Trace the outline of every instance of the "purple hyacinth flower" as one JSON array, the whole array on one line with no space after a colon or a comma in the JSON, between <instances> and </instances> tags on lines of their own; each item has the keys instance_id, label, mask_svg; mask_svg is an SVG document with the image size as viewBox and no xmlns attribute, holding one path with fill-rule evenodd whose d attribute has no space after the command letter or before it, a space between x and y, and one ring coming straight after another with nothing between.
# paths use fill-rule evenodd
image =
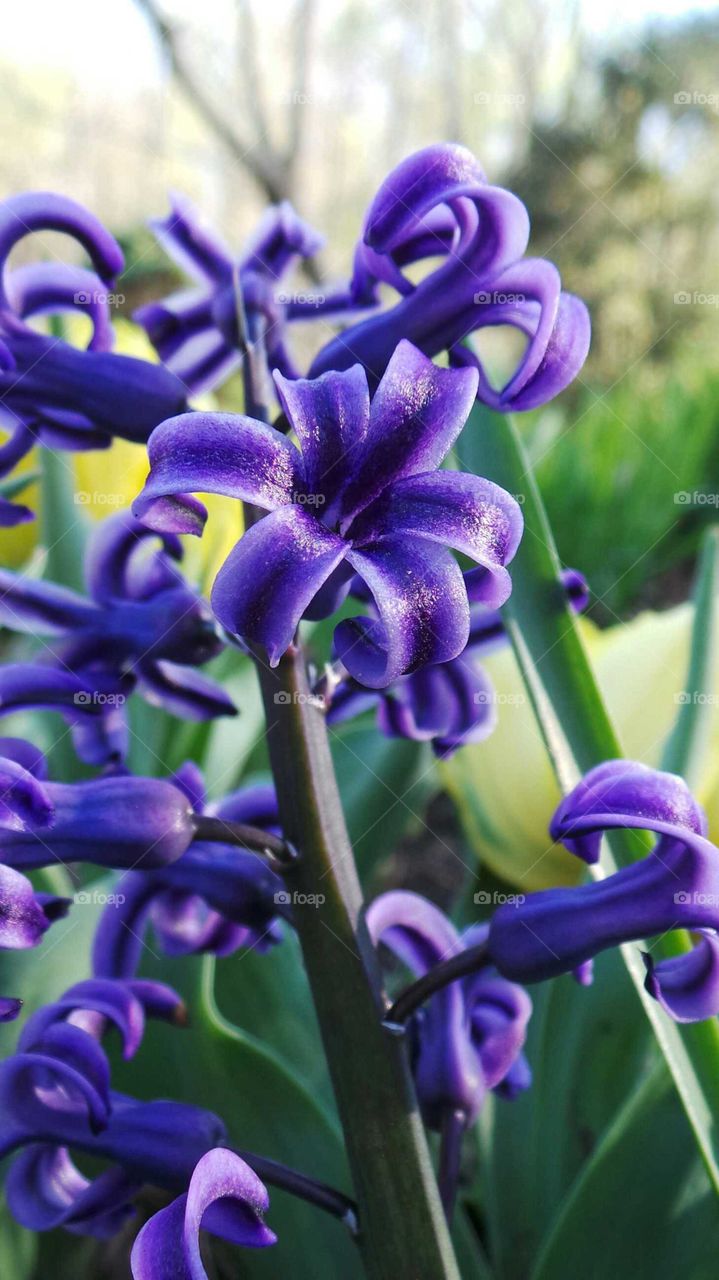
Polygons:
<instances>
[{"instance_id":1,"label":"purple hyacinth flower","mask_svg":"<svg viewBox=\"0 0 719 1280\"><path fill-rule=\"evenodd\" d=\"M198 1107L166 1101L140 1102L111 1090L109 1064L100 1040L110 1025L120 1030L126 1058L137 1050L146 1014L164 1016L179 1007L177 995L163 984L93 980L73 986L58 1002L37 1011L24 1027L16 1053L0 1065L0 1154L16 1153L7 1175L6 1200L15 1219L30 1230L41 1231L61 1226L70 1232L104 1238L114 1235L133 1212L133 1200L146 1182L180 1197L151 1221L138 1239L136 1276L173 1274L201 1276L198 1237L200 1225L232 1241L258 1246L275 1242L261 1218L268 1202L264 1186L239 1157L223 1149L228 1135L220 1118ZM110 1165L92 1180L83 1175L72 1160L72 1148L102 1159ZM191 1270L178 1272L180 1258ZM175 1270L146 1270L164 1266Z\"/></svg>"},{"instance_id":2,"label":"purple hyacinth flower","mask_svg":"<svg viewBox=\"0 0 719 1280\"><path fill-rule=\"evenodd\" d=\"M46 781L43 757L22 740L1 738L0 777L11 779L13 785L4 787L0 815L0 862L7 868L33 869L60 863L84 861L115 868L156 867L175 860L188 848L195 834L193 810L184 792L167 781L119 774L71 784Z\"/></svg>"},{"instance_id":3,"label":"purple hyacinth flower","mask_svg":"<svg viewBox=\"0 0 719 1280\"><path fill-rule=\"evenodd\" d=\"M71 724L76 748L83 761L97 765L121 761L126 756L128 735L124 705L132 689L181 718L198 720L237 713L222 686L191 669L217 655L223 646L207 602L185 581L179 567L183 552L180 540L171 534L161 538L159 547L150 546L157 538L125 511L102 522L93 531L86 551L85 572L88 596L0 569L0 621L10 629L47 637L41 664L8 666L0 676L2 713L29 706L59 709Z\"/></svg>"},{"instance_id":4,"label":"purple hyacinth flower","mask_svg":"<svg viewBox=\"0 0 719 1280\"><path fill-rule=\"evenodd\" d=\"M387 736L430 742L437 758L448 758L460 747L483 741L491 734L498 720L493 686L482 665L482 658L508 639L501 613L478 604L471 604L469 638L464 651L456 658L401 677L385 690L371 690L347 676L328 694L330 684L325 678L317 688L317 693L327 701L327 723L342 723L376 706L378 728ZM589 597L586 581L577 570L563 570L561 577L571 607L578 612L586 607Z\"/></svg>"},{"instance_id":5,"label":"purple hyacinth flower","mask_svg":"<svg viewBox=\"0 0 719 1280\"><path fill-rule=\"evenodd\" d=\"M212 591L213 610L228 631L264 646L274 666L291 644L302 616L328 616L347 593L353 574L361 577L372 595L378 617L343 621L335 632L336 651L349 673L366 685L379 689L410 670L453 658L465 648L469 633L469 601L462 573L449 548L466 553L482 567L482 582L476 593L495 607L505 601L512 586L505 566L516 552L522 529L521 509L510 495L484 478L437 469L459 434L475 397L476 371L439 369L406 341L394 353L371 405L365 373L359 366L312 381L289 382L276 374L281 399L302 451L273 428L242 416L195 414L169 420L154 433L149 446L151 473L133 511L149 526L171 532L201 532L207 513L191 492L222 492L270 511L244 534L221 568Z\"/></svg>"},{"instance_id":6,"label":"purple hyacinth flower","mask_svg":"<svg viewBox=\"0 0 719 1280\"><path fill-rule=\"evenodd\" d=\"M452 982L437 992L414 1018L415 1026L413 1073L424 1118L431 1127L440 1130L445 1116L460 1112L466 1126L474 1123L488 1089L497 1090L520 1058L532 1005L524 989L500 976L493 967L486 965L468 978ZM444 961L485 940L476 929L461 937L451 922L437 906L413 892L391 891L372 901L367 912L367 926L374 943L382 943L418 977Z\"/></svg>"},{"instance_id":7,"label":"purple hyacinth flower","mask_svg":"<svg viewBox=\"0 0 719 1280\"><path fill-rule=\"evenodd\" d=\"M582 367L588 351L590 332L589 315L580 299L562 291L559 273L548 260L524 258L530 224L524 205L510 192L490 185L473 155L460 145L442 144L425 148L404 160L384 181L368 211L356 255L351 291L356 303L377 304L380 285L390 285L400 296L398 303L345 329L319 353L311 368L310 376L347 367L360 360L374 384L380 379L399 340L406 337L429 357L447 351L452 362L475 365L479 373L479 399L498 411L527 410L549 401L571 382ZM513 327L527 338L527 346L513 374L500 390L495 390L479 357L463 343L473 332L499 325ZM415 285L403 269L425 259L440 257L443 261Z\"/></svg>"},{"instance_id":8,"label":"purple hyacinth flower","mask_svg":"<svg viewBox=\"0 0 719 1280\"><path fill-rule=\"evenodd\" d=\"M241 340L238 328L238 295L245 313L249 338L263 335L269 366L292 378L300 376L286 345L286 323L347 311L350 301L348 291L290 293L282 283L298 261L311 257L321 247L321 238L297 215L288 201L269 208L238 261L186 197L174 195L168 218L150 223L158 240L177 265L193 279L195 287L140 308L133 317L144 327L164 363L196 394L221 384L239 365Z\"/></svg>"},{"instance_id":9,"label":"purple hyacinth flower","mask_svg":"<svg viewBox=\"0 0 719 1280\"><path fill-rule=\"evenodd\" d=\"M9 437L0 450L0 478L6 475L37 441L60 449L90 449L107 447L115 436L144 443L155 425L170 414L181 412L186 405L186 388L167 368L111 352L112 330L109 317L108 290L124 266L120 247L95 217L67 197L41 192L14 196L0 204L0 424ZM40 264L5 274L5 265L14 246L28 233L45 230L62 231L80 242L91 258L95 272L58 264ZM30 317L69 310L85 312L92 321L92 335L87 350L79 350L62 340L36 332L27 322ZM32 517L27 508L0 501L0 523L12 524Z\"/></svg>"},{"instance_id":10,"label":"purple hyacinth flower","mask_svg":"<svg viewBox=\"0 0 719 1280\"><path fill-rule=\"evenodd\" d=\"M706 836L706 817L682 779L631 761L611 760L590 771L560 805L551 823L550 834L587 863L597 863L603 833L615 829L639 829L656 833L655 848L643 859L603 879L574 888L548 890L529 895L522 905L498 908L491 923L490 951L499 970L512 979L531 983L580 967L604 949L684 928L701 933L693 950L656 964L648 956L646 988L677 1021L697 1021L719 1013L719 971L715 933L719 927L719 854Z\"/></svg>"},{"instance_id":11,"label":"purple hyacinth flower","mask_svg":"<svg viewBox=\"0 0 719 1280\"><path fill-rule=\"evenodd\" d=\"M199 1233L202 1228L234 1244L256 1248L265 1247L276 1243L276 1235L264 1224L263 1217L269 1206L269 1198L265 1186L254 1172L239 1156L228 1150L215 1149L203 1156L193 1172L187 1192L152 1217L139 1233L132 1250L131 1265L133 1280L208 1280L200 1252Z\"/></svg>"},{"instance_id":12,"label":"purple hyacinth flower","mask_svg":"<svg viewBox=\"0 0 719 1280\"><path fill-rule=\"evenodd\" d=\"M93 969L97 975L126 979L133 978L139 966L146 927L151 924L161 950L174 956L209 952L224 957L243 947L264 951L282 939L279 916L285 913L283 883L259 856L234 845L196 840L174 864L154 871L130 872L117 884L117 901L105 909L96 933L93 951ZM187 795L195 813L231 822L243 823L280 834L275 788L262 784L244 786L215 804L205 802L203 779L198 767L188 761L175 775L172 782Z\"/></svg>"}]
</instances>

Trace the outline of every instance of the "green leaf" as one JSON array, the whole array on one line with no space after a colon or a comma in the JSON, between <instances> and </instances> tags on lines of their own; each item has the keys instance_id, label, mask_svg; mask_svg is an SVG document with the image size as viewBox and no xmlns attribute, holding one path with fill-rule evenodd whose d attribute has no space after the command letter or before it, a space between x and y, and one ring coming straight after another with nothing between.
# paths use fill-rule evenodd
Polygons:
<instances>
[{"instance_id":1,"label":"green leaf","mask_svg":"<svg viewBox=\"0 0 719 1280\"><path fill-rule=\"evenodd\" d=\"M588 768L623 754L593 676L578 630L558 580L559 563L541 499L514 424L478 405L460 439L457 455L463 468L487 476L522 498L526 532L512 568L513 593L504 611L507 626L547 747L562 788L569 789ZM639 952L633 945L621 950L656 1037L665 1056L715 1187L719 1190L719 1022L715 1019L699 1024L675 1025L644 992L644 969ZM601 868L605 875L641 856L650 846L642 834L618 832L606 841Z\"/></svg>"},{"instance_id":2,"label":"green leaf","mask_svg":"<svg viewBox=\"0 0 719 1280\"><path fill-rule=\"evenodd\" d=\"M620 955L613 951L597 958L595 983L589 988L580 987L570 975L530 989L534 1006L525 1050L533 1072L532 1088L511 1102L490 1096L480 1118L477 1207L485 1215L490 1261L500 1277L527 1277L548 1226L619 1108L645 1070L654 1048L647 1021L637 1016L636 998L626 979ZM693 1150L688 1131L686 1141Z\"/></svg>"},{"instance_id":3,"label":"green leaf","mask_svg":"<svg viewBox=\"0 0 719 1280\"><path fill-rule=\"evenodd\" d=\"M76 590L83 590L83 554L89 526L79 494L75 494L75 479L71 455L46 448L42 449L41 490L39 510L40 535L45 557L45 578Z\"/></svg>"},{"instance_id":4,"label":"green leaf","mask_svg":"<svg viewBox=\"0 0 719 1280\"><path fill-rule=\"evenodd\" d=\"M427 744L401 739L386 738L372 723L352 723L328 733L347 826L362 877L365 881L381 861L394 850L400 838L411 825L419 825L430 794L438 788L430 750Z\"/></svg>"},{"instance_id":5,"label":"green leaf","mask_svg":"<svg viewBox=\"0 0 719 1280\"><path fill-rule=\"evenodd\" d=\"M705 756L710 725L709 714L713 699L713 677L716 669L719 640L719 612L716 607L719 596L719 529L707 532L702 546L694 595L694 613L689 664L683 697L673 730L665 746L662 758L662 769L682 775L691 787L695 781L702 761Z\"/></svg>"},{"instance_id":6,"label":"green leaf","mask_svg":"<svg viewBox=\"0 0 719 1280\"><path fill-rule=\"evenodd\" d=\"M30 1280L33 1274L38 1250L37 1236L18 1225L10 1215L3 1197L0 1203L0 1275L11 1280Z\"/></svg>"},{"instance_id":7,"label":"green leaf","mask_svg":"<svg viewBox=\"0 0 719 1280\"><path fill-rule=\"evenodd\" d=\"M596 1264L598 1244L600 1240L602 1275L647 1275L656 1280L672 1280L680 1274L688 1280L712 1280L716 1273L716 1257L719 1246L719 1219L715 1200L698 1156L687 1140L687 1133L665 1065L661 1061L627 1100L571 1190L545 1241L530 1280L574 1280L577 1275L591 1275ZM638 1181L636 1151L641 1150L641 1173ZM657 1224L671 1224L671 1230L657 1230Z\"/></svg>"}]
</instances>

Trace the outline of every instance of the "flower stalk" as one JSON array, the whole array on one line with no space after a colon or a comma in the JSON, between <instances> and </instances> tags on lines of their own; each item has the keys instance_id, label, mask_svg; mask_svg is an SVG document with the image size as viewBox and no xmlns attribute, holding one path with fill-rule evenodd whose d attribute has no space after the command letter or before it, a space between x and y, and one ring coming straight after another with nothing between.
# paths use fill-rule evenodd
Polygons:
<instances>
[{"instance_id":1,"label":"flower stalk","mask_svg":"<svg viewBox=\"0 0 719 1280\"><path fill-rule=\"evenodd\" d=\"M267 721L270 758L276 786L283 832L301 856L285 871L285 883L293 898L294 920L302 948L343 1128L359 1211L359 1241L370 1280L414 1280L422 1274L445 1280L459 1276L411 1083L404 1045L388 1037L382 1027L383 997L376 957L364 920L362 895L337 788L323 714L312 698L302 652L294 645L272 671L257 653L257 665Z\"/></svg>"}]
</instances>

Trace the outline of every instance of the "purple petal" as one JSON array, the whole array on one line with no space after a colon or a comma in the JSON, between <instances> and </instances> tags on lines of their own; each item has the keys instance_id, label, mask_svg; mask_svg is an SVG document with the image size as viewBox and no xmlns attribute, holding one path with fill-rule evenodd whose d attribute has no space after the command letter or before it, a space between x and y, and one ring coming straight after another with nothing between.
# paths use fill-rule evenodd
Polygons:
<instances>
[{"instance_id":1,"label":"purple petal","mask_svg":"<svg viewBox=\"0 0 719 1280\"><path fill-rule=\"evenodd\" d=\"M317 379L289 381L276 372L275 380L280 400L290 422L298 437L305 465L308 490L314 498L322 497L322 515L327 518L326 503L341 492L362 453L361 448L369 426L370 408L367 378L362 366L356 365L342 373L328 373Z\"/></svg>"},{"instance_id":2,"label":"purple petal","mask_svg":"<svg viewBox=\"0 0 719 1280\"><path fill-rule=\"evenodd\" d=\"M254 503L270 511L291 501L293 494L304 492L304 475L301 456L292 444L274 428L241 415L187 413L164 422L152 433L148 448L151 471L143 491L133 505L134 514L150 527L178 533L201 533L206 517L203 505L187 495L198 492L219 493Z\"/></svg>"},{"instance_id":3,"label":"purple petal","mask_svg":"<svg viewBox=\"0 0 719 1280\"><path fill-rule=\"evenodd\" d=\"M47 1144L35 1144L15 1158L8 1173L6 1188L8 1205L15 1219L29 1231L43 1231L62 1226L67 1230L100 1238L109 1238L118 1232L132 1210L129 1202L139 1187L120 1170L109 1169L91 1181L81 1174L72 1161L66 1148Z\"/></svg>"},{"instance_id":4,"label":"purple petal","mask_svg":"<svg viewBox=\"0 0 719 1280\"><path fill-rule=\"evenodd\" d=\"M49 921L37 900L32 885L24 876L10 867L0 864L0 948L9 949L24 949L36 946L41 940L49 925Z\"/></svg>"},{"instance_id":5,"label":"purple petal","mask_svg":"<svg viewBox=\"0 0 719 1280\"><path fill-rule=\"evenodd\" d=\"M102 280L108 284L123 271L124 261L119 245L96 218L79 204L67 197L47 192L29 192L9 198L0 204L0 269L5 262L15 244L27 234L41 230L50 230L67 233L81 243L86 250Z\"/></svg>"},{"instance_id":6,"label":"purple petal","mask_svg":"<svg viewBox=\"0 0 719 1280\"><path fill-rule=\"evenodd\" d=\"M215 581L211 598L212 606L221 623L232 633L262 645L267 651L271 665L275 667L292 641L301 617L320 588L347 553L347 545L299 505L282 507L262 519L246 532L225 561Z\"/></svg>"},{"instance_id":7,"label":"purple petal","mask_svg":"<svg viewBox=\"0 0 719 1280\"><path fill-rule=\"evenodd\" d=\"M129 588L131 568L136 553L148 539L157 539L158 535L135 519L129 511L123 511L104 520L93 529L85 554L84 563L85 580L88 592L97 603L103 604L132 594ZM163 551L175 561L181 560L183 552L180 540L172 535L160 535Z\"/></svg>"},{"instance_id":8,"label":"purple petal","mask_svg":"<svg viewBox=\"0 0 719 1280\"><path fill-rule=\"evenodd\" d=\"M171 195L171 210L165 219L154 219L149 223L157 239L174 262L199 283L226 283L231 280L233 265L231 254L221 239L209 225L207 219L188 197L174 191Z\"/></svg>"},{"instance_id":9,"label":"purple petal","mask_svg":"<svg viewBox=\"0 0 719 1280\"><path fill-rule=\"evenodd\" d=\"M582 300L571 294L563 292L560 297L554 324L540 363L531 377L525 379L521 366L516 379L522 385L515 394L511 383L502 394L503 401L507 407L519 411L525 411L546 403L557 395L574 380L586 360L591 338L591 323L588 311Z\"/></svg>"},{"instance_id":10,"label":"purple petal","mask_svg":"<svg viewBox=\"0 0 719 1280\"><path fill-rule=\"evenodd\" d=\"M476 203L481 235L478 248L472 259L472 267L476 277L490 270L496 272L522 255L527 244L529 225L526 210L518 199L500 188L490 186L475 157L465 148L452 144L439 144L421 150L408 157L396 167L381 186L367 214L364 233L364 241L377 252L388 253L405 242L408 233L416 235L416 226L435 206L468 198Z\"/></svg>"},{"instance_id":11,"label":"purple petal","mask_svg":"<svg viewBox=\"0 0 719 1280\"><path fill-rule=\"evenodd\" d=\"M408 477L395 482L353 521L350 532L355 544L391 535L415 534L443 543L470 556L486 570L485 603L497 607L504 603L511 589L511 581L504 567L513 557L519 544L523 527L521 511L517 503L504 489L481 477L454 471L437 471Z\"/></svg>"},{"instance_id":12,"label":"purple petal","mask_svg":"<svg viewBox=\"0 0 719 1280\"><path fill-rule=\"evenodd\" d=\"M0 1023L10 1022L15 1020L22 1009L23 1003L22 999L7 997L0 997Z\"/></svg>"},{"instance_id":13,"label":"purple petal","mask_svg":"<svg viewBox=\"0 0 719 1280\"><path fill-rule=\"evenodd\" d=\"M187 667L158 658L155 662L142 664L139 691L151 696L151 700L161 705L172 714L182 719L204 720L226 715L236 717L238 710L224 689L215 681Z\"/></svg>"},{"instance_id":14,"label":"purple petal","mask_svg":"<svg viewBox=\"0 0 719 1280\"><path fill-rule=\"evenodd\" d=\"M109 351L113 348L114 338L107 300L107 289L97 275L80 267L59 263L42 262L17 268L7 278L6 287L14 312L24 319L43 314L53 314L59 311L78 311L87 314L92 324L92 335L87 349Z\"/></svg>"},{"instance_id":15,"label":"purple petal","mask_svg":"<svg viewBox=\"0 0 719 1280\"><path fill-rule=\"evenodd\" d=\"M589 863L598 862L602 832L608 828L634 828L672 834L673 830L704 835L707 829L706 817L681 778L652 769L640 763L618 759L608 761L588 772L582 780L560 804L550 824L550 833L555 840L560 840L569 850Z\"/></svg>"},{"instance_id":16,"label":"purple petal","mask_svg":"<svg viewBox=\"0 0 719 1280\"><path fill-rule=\"evenodd\" d=\"M344 527L390 485L403 477L437 469L458 436L472 408L477 388L477 371L439 369L408 341L401 341L395 350L371 403L369 426L362 451L355 460L354 473L345 490L342 501Z\"/></svg>"},{"instance_id":17,"label":"purple petal","mask_svg":"<svg viewBox=\"0 0 719 1280\"><path fill-rule=\"evenodd\" d=\"M82 596L71 590L54 584L29 578L22 574L0 569L0 623L15 631L23 631L32 634L61 634L87 625L97 616L95 610Z\"/></svg>"},{"instance_id":18,"label":"purple petal","mask_svg":"<svg viewBox=\"0 0 719 1280\"><path fill-rule=\"evenodd\" d=\"M51 795L41 781L13 758L0 756L0 830L20 832L29 828L49 828L54 821L55 811ZM13 740L0 739L0 743L7 743Z\"/></svg>"},{"instance_id":19,"label":"purple petal","mask_svg":"<svg viewBox=\"0 0 719 1280\"><path fill-rule=\"evenodd\" d=\"M386 538L377 543L348 553L347 558L371 590L381 621L360 617L340 623L335 633L336 652L349 673L359 682L372 688L383 688L399 676L426 664L445 662L461 653L467 642L469 631L469 608L462 574L450 552L426 539L404 537Z\"/></svg>"},{"instance_id":20,"label":"purple petal","mask_svg":"<svg viewBox=\"0 0 719 1280\"><path fill-rule=\"evenodd\" d=\"M187 1193L153 1216L140 1231L132 1250L131 1265L134 1280L208 1280L200 1255L199 1235L201 1227L234 1243L249 1247L263 1247L276 1243L276 1235L264 1224L263 1215L270 1204L266 1189L255 1173L236 1154L224 1149L214 1149L202 1157L195 1168Z\"/></svg>"},{"instance_id":21,"label":"purple petal","mask_svg":"<svg viewBox=\"0 0 719 1280\"><path fill-rule=\"evenodd\" d=\"M647 972L645 983L646 990L676 1022L701 1021L719 1014L719 938L713 933L702 932L691 951L655 963L651 955L643 952L643 958Z\"/></svg>"}]
</instances>

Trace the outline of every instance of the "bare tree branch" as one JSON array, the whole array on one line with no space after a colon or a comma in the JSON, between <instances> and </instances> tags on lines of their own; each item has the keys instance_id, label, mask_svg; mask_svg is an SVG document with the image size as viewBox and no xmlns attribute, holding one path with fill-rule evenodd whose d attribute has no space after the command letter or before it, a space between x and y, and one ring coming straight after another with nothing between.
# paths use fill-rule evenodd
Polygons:
<instances>
[{"instance_id":1,"label":"bare tree branch","mask_svg":"<svg viewBox=\"0 0 719 1280\"><path fill-rule=\"evenodd\" d=\"M176 80L197 112L214 134L225 146L237 163L244 166L270 200L275 203L289 197L289 176L286 164L276 157L263 139L252 142L242 137L217 109L211 97L198 80L184 57L178 32L154 0L136 0L138 6L147 18L166 55Z\"/></svg>"}]
</instances>

